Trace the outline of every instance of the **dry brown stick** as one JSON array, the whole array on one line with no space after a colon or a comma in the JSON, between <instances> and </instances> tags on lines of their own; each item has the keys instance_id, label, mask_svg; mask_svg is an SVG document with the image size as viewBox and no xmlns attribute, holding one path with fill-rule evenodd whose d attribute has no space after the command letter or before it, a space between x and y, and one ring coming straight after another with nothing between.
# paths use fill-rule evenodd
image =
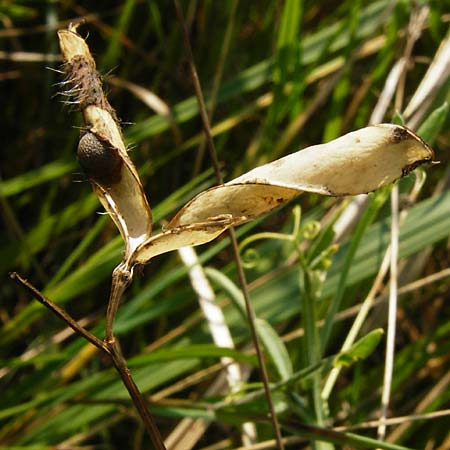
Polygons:
<instances>
[{"instance_id":1,"label":"dry brown stick","mask_svg":"<svg viewBox=\"0 0 450 450\"><path fill-rule=\"evenodd\" d=\"M103 341L88 331L61 308L46 297L36 288L30 283L16 272L10 273L10 278L14 281L21 287L25 288L38 302L49 309L62 320L67 323L70 328L83 337L96 347L110 355L110 351Z\"/></svg>"},{"instance_id":2,"label":"dry brown stick","mask_svg":"<svg viewBox=\"0 0 450 450\"><path fill-rule=\"evenodd\" d=\"M146 402L135 383L122 355L117 341L110 342L104 341L98 338L83 327L66 312L61 308L46 297L35 287L25 279L15 272L11 272L10 276L19 286L24 288L40 303L49 309L77 333L103 352L110 357L126 388L143 422L151 437L153 444L157 450L167 450L154 420L147 407Z\"/></svg>"},{"instance_id":3,"label":"dry brown stick","mask_svg":"<svg viewBox=\"0 0 450 450\"><path fill-rule=\"evenodd\" d=\"M232 36L233 32L237 9L239 0L233 0L230 10L230 15L224 37L222 46L219 54L219 58L216 69L210 94L208 112L209 120L212 121L215 110L220 87L222 80L225 64L230 46ZM193 173L194 176L198 175L203 159L206 146L206 140L204 137L201 141L196 154Z\"/></svg>"},{"instance_id":4,"label":"dry brown stick","mask_svg":"<svg viewBox=\"0 0 450 450\"><path fill-rule=\"evenodd\" d=\"M245 302L248 320L254 345L258 358L260 373L262 380L270 413L270 417L274 430L278 449L283 450L284 448L280 428L277 418L270 389L267 371L264 360L263 353L256 330L255 321L255 315L252 307L250 301L248 286L240 258L239 253L236 235L232 226L229 231L236 266ZM218 183L223 185L223 178L220 169L216 151L211 132L209 119L204 100L200 83L195 65L191 46L182 10L178 0L174 0L176 12L181 25L185 49L188 60L189 67L199 107L206 140L210 156L215 172Z\"/></svg>"}]
</instances>

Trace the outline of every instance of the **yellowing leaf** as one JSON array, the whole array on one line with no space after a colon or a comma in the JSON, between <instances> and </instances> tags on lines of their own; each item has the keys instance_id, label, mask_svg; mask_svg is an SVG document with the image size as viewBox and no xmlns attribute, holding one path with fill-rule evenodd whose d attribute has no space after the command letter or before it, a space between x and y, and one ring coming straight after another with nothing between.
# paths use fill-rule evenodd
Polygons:
<instances>
[{"instance_id":1,"label":"yellowing leaf","mask_svg":"<svg viewBox=\"0 0 450 450\"><path fill-rule=\"evenodd\" d=\"M355 195L369 192L393 182L409 172L422 163L433 160L433 152L421 139L405 127L389 124L381 124L354 131L330 142L310 147L255 169L223 185L212 188L200 194L183 207L167 226L164 232L148 239L136 249L134 260L139 263L145 263L155 256L185 246L199 245L211 241L227 228L255 218L270 211L305 191L334 196Z\"/></svg>"}]
</instances>

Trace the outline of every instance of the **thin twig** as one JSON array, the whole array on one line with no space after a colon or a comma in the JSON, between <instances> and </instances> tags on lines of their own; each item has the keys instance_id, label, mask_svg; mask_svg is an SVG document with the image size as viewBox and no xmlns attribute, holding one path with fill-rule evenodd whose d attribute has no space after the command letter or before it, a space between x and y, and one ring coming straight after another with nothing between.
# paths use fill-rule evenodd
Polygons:
<instances>
[{"instance_id":1,"label":"thin twig","mask_svg":"<svg viewBox=\"0 0 450 450\"><path fill-rule=\"evenodd\" d=\"M83 337L96 347L110 355L110 351L103 341L88 331L62 309L46 297L36 288L25 279L15 272L10 273L10 278L20 286L24 288L40 303L49 309L77 333Z\"/></svg>"},{"instance_id":2,"label":"thin twig","mask_svg":"<svg viewBox=\"0 0 450 450\"><path fill-rule=\"evenodd\" d=\"M260 373L265 391L271 419L275 434L278 448L284 450L281 434L280 427L278 423L270 390L267 372L265 365L262 351L257 334L255 324L255 316L250 301L247 283L245 275L239 256L237 240L234 228L230 228L229 233L236 266L245 301L247 314L253 342L258 358ZM195 93L198 101L206 140L218 183L223 185L223 178L220 169L214 143L212 137L210 123L205 104L199 79L195 66L192 50L189 39L182 10L178 0L174 0L175 9L182 28L183 38L192 80L194 84Z\"/></svg>"},{"instance_id":3,"label":"thin twig","mask_svg":"<svg viewBox=\"0 0 450 450\"><path fill-rule=\"evenodd\" d=\"M149 411L144 398L135 383L121 353L118 342L114 340L108 341L103 341L98 338L76 322L73 318L58 306L46 297L36 288L16 272L12 272L10 276L19 286L23 287L40 303L49 309L72 328L76 333L83 337L110 357L126 388L145 426L149 433L156 450L166 450L164 443L152 416Z\"/></svg>"},{"instance_id":4,"label":"thin twig","mask_svg":"<svg viewBox=\"0 0 450 450\"><path fill-rule=\"evenodd\" d=\"M220 169L220 167L211 132L210 123L198 75L195 66L194 59L187 29L182 10L178 0L174 0L176 12L181 25L184 44L190 72L195 92L199 105L200 113L204 129L205 136L216 177L219 184L223 184L223 178Z\"/></svg>"},{"instance_id":5,"label":"thin twig","mask_svg":"<svg viewBox=\"0 0 450 450\"><path fill-rule=\"evenodd\" d=\"M123 356L120 345L114 334L114 322L122 296L129 284L131 283L133 270L125 260L123 263L119 264L113 272L112 279L111 291L107 309L105 333L105 344L107 347L113 363L123 382L145 426L151 437L153 444L157 450L166 450L164 442L157 426L149 410L145 399L132 377L131 373L126 364L126 360Z\"/></svg>"},{"instance_id":6,"label":"thin twig","mask_svg":"<svg viewBox=\"0 0 450 450\"><path fill-rule=\"evenodd\" d=\"M178 250L180 258L184 264L189 270L189 275L192 286L198 297L198 301L208 325L211 335L215 344L220 347L235 348L232 337L221 308L218 303L214 292L206 276L202 266L193 247L184 247ZM222 357L221 361L224 366L226 374L227 384L231 392L237 392L244 380L240 365L228 357ZM242 440L245 445L253 444L256 440L256 430L253 423L247 422L242 425ZM189 448L192 448L206 429L206 427L197 426L198 434L195 436L192 430L189 436ZM190 423L194 423L192 419L186 419L179 424L171 435L176 435L175 431L180 432ZM187 442L183 439L178 444L179 448L188 448Z\"/></svg>"},{"instance_id":7,"label":"thin twig","mask_svg":"<svg viewBox=\"0 0 450 450\"><path fill-rule=\"evenodd\" d=\"M116 341L108 345L112 361L116 369L120 375L125 386L143 422L146 429L150 431L150 435L153 444L157 450L166 450L164 442L153 418L149 411L146 401L133 379L131 374L122 355L118 342Z\"/></svg>"},{"instance_id":8,"label":"thin twig","mask_svg":"<svg viewBox=\"0 0 450 450\"><path fill-rule=\"evenodd\" d=\"M220 48L219 59L217 65L209 98L209 105L208 112L209 120L212 121L215 110L219 90L223 75L225 64L227 58L233 32L236 13L239 0L233 0L231 7L230 14L221 49ZM196 175L200 172L200 168L203 160L206 143L206 138L202 139L198 148L195 161L193 174Z\"/></svg>"}]
</instances>

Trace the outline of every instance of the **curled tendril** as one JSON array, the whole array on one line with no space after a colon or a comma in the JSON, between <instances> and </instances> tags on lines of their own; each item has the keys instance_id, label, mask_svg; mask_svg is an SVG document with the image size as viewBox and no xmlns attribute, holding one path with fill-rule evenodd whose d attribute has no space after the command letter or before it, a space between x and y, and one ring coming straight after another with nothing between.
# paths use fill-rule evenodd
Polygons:
<instances>
[{"instance_id":1,"label":"curled tendril","mask_svg":"<svg viewBox=\"0 0 450 450\"><path fill-rule=\"evenodd\" d=\"M321 271L326 271L330 266L332 261L332 257L335 255L339 248L338 244L333 244L321 252L318 256L311 261L310 265L311 269Z\"/></svg>"},{"instance_id":2,"label":"curled tendril","mask_svg":"<svg viewBox=\"0 0 450 450\"><path fill-rule=\"evenodd\" d=\"M252 269L256 267L260 261L260 255L258 251L253 248L249 248L245 250L245 251L242 255L242 264L245 269Z\"/></svg>"},{"instance_id":3,"label":"curled tendril","mask_svg":"<svg viewBox=\"0 0 450 450\"><path fill-rule=\"evenodd\" d=\"M299 235L301 215L301 209L297 204L292 211L294 219L294 223L292 231L290 234L267 232L257 233L244 239L239 246L239 251L243 259L243 264L245 268L254 268L260 260L260 257L258 251L254 249L246 249L249 245L259 240L268 239L283 241L296 242Z\"/></svg>"},{"instance_id":4,"label":"curled tendril","mask_svg":"<svg viewBox=\"0 0 450 450\"><path fill-rule=\"evenodd\" d=\"M319 234L321 230L321 224L317 221L312 221L308 223L302 228L301 232L301 236L305 239L310 240L314 240Z\"/></svg>"}]
</instances>

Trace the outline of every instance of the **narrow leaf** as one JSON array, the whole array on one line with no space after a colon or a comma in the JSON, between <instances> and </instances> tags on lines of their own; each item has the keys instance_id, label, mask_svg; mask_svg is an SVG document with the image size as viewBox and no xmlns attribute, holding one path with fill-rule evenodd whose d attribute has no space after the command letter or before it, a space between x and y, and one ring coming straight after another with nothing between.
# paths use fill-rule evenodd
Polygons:
<instances>
[{"instance_id":1,"label":"narrow leaf","mask_svg":"<svg viewBox=\"0 0 450 450\"><path fill-rule=\"evenodd\" d=\"M445 122L448 112L448 104L446 101L432 112L428 116L420 127L419 130L420 135L425 139L432 144L435 140L440 132Z\"/></svg>"},{"instance_id":2,"label":"narrow leaf","mask_svg":"<svg viewBox=\"0 0 450 450\"><path fill-rule=\"evenodd\" d=\"M354 363L360 360L366 359L375 349L378 345L384 333L383 328L373 330L366 335L351 346L347 351L343 352L336 356L334 363L335 366L349 366Z\"/></svg>"},{"instance_id":3,"label":"narrow leaf","mask_svg":"<svg viewBox=\"0 0 450 450\"><path fill-rule=\"evenodd\" d=\"M272 361L276 369L281 380L285 380L292 376L293 372L292 364L286 348L283 342L272 326L265 320L256 317L256 325L258 334L264 346L266 352Z\"/></svg>"}]
</instances>

